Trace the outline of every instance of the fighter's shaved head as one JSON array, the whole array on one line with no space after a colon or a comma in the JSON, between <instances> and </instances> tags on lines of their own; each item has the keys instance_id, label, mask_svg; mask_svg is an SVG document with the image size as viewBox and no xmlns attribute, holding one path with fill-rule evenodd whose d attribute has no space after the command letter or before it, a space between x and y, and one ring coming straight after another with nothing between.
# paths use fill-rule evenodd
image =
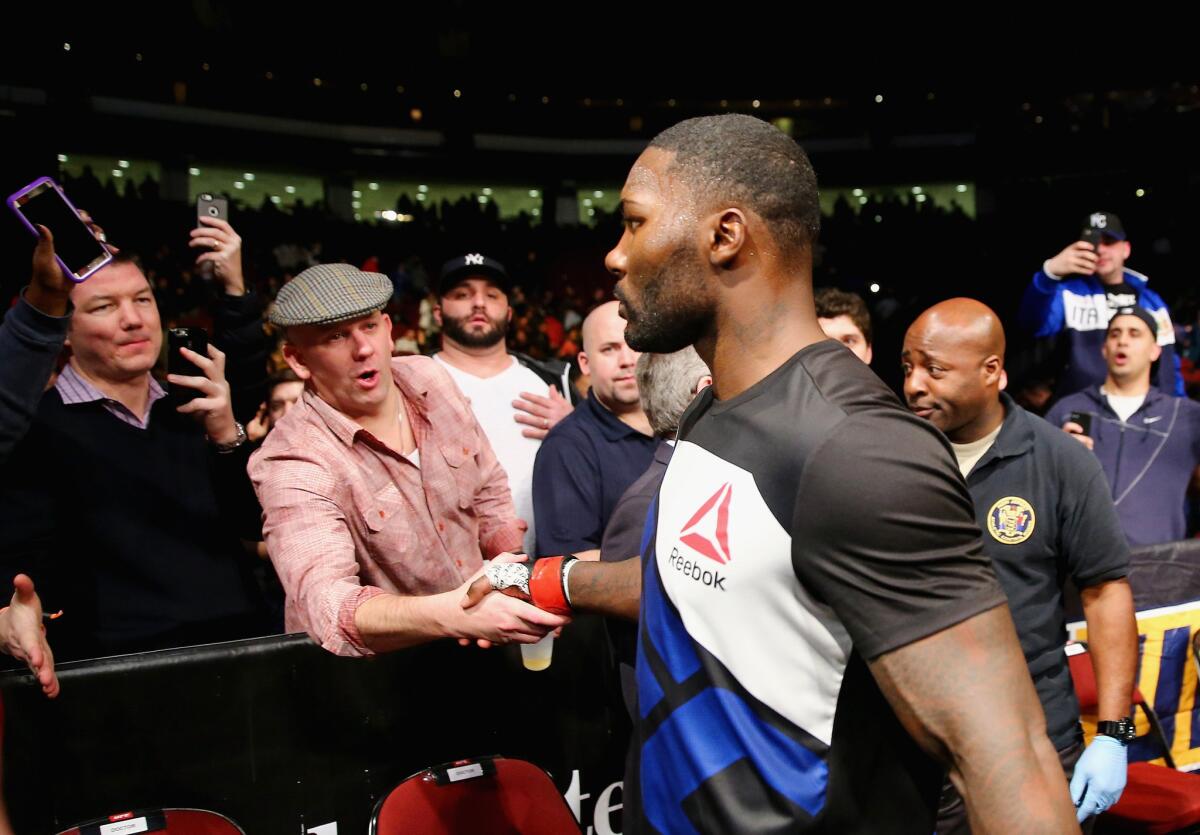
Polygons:
<instances>
[{"instance_id":1,"label":"fighter's shaved head","mask_svg":"<svg viewBox=\"0 0 1200 835\"><path fill-rule=\"evenodd\" d=\"M817 238L820 226L820 211L816 176L805 152L793 139L769 123L747 115L723 114L685 120L664 131L651 140L650 146L674 154L667 172L686 184L699 207L707 209L713 203L733 202L753 211L765 220L782 251L789 253L810 248Z\"/></svg>"}]
</instances>

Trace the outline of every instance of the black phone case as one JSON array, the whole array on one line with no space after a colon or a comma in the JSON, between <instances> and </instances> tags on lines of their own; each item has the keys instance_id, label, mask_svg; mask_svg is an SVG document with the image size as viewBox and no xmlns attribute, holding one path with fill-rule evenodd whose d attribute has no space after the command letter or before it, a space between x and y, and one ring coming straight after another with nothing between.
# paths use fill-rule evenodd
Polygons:
<instances>
[{"instance_id":1,"label":"black phone case","mask_svg":"<svg viewBox=\"0 0 1200 835\"><path fill-rule=\"evenodd\" d=\"M208 336L203 330L191 328L175 328L168 331L168 373L185 376L204 376L203 371L194 363L184 358L178 350L183 347L207 357ZM203 394L195 389L182 386L174 386L170 389L172 398L180 403L187 402Z\"/></svg>"}]
</instances>

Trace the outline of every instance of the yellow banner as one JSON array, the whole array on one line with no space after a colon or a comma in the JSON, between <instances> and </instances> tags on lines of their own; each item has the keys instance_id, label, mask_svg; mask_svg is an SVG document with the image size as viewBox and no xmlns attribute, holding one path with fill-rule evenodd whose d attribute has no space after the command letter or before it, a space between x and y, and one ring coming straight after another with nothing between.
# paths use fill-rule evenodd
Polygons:
<instances>
[{"instance_id":1,"label":"yellow banner","mask_svg":"<svg viewBox=\"0 0 1200 835\"><path fill-rule=\"evenodd\" d=\"M1197 663L1193 655L1192 638L1200 629L1200 600L1188 603L1137 612L1139 635L1139 660L1138 689L1158 715L1177 767L1183 770L1200 770L1200 711L1197 702ZM1149 761L1162 765L1161 748L1153 737L1141 738L1151 730L1144 712L1139 709L1134 712L1139 740L1130 747L1130 761ZM1087 641L1086 622L1069 623L1067 632L1073 640ZM1090 740L1095 731L1095 717L1083 716L1082 721L1086 738Z\"/></svg>"}]
</instances>

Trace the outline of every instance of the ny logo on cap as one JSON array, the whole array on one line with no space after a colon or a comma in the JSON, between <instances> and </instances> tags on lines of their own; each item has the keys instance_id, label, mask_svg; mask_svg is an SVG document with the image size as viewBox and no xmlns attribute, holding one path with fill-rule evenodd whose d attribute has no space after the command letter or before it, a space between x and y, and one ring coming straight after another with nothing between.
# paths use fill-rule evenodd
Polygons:
<instances>
[{"instance_id":1,"label":"ny logo on cap","mask_svg":"<svg viewBox=\"0 0 1200 835\"><path fill-rule=\"evenodd\" d=\"M473 265L482 266L484 262L484 257L480 254L467 254L464 259L466 265Z\"/></svg>"},{"instance_id":2,"label":"ny logo on cap","mask_svg":"<svg viewBox=\"0 0 1200 835\"><path fill-rule=\"evenodd\" d=\"M1093 213L1090 217L1090 223L1092 227L1104 229L1107 225L1107 215L1103 213Z\"/></svg>"}]
</instances>

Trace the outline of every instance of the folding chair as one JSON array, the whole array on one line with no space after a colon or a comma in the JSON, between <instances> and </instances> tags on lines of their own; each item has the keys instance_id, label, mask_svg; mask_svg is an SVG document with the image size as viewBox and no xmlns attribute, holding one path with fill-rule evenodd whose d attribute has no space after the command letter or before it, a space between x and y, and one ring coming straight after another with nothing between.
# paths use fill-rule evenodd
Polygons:
<instances>
[{"instance_id":1,"label":"folding chair","mask_svg":"<svg viewBox=\"0 0 1200 835\"><path fill-rule=\"evenodd\" d=\"M1177 771L1162 726L1153 708L1135 687L1133 698L1134 710L1141 709L1149 721L1151 737L1158 741L1167 767L1141 762L1129 763L1126 786L1120 800L1101 815L1097 825L1105 831L1135 832L1159 835L1200 827L1200 775ZM1067 645L1069 666L1082 713L1094 713L1097 708L1097 690L1093 666L1085 643Z\"/></svg>"},{"instance_id":2,"label":"folding chair","mask_svg":"<svg viewBox=\"0 0 1200 835\"><path fill-rule=\"evenodd\" d=\"M171 835L246 835L242 828L227 817L217 812L197 809L156 809L128 811L93 820L63 831L57 835L122 835L126 833L167 833Z\"/></svg>"},{"instance_id":3,"label":"folding chair","mask_svg":"<svg viewBox=\"0 0 1200 835\"><path fill-rule=\"evenodd\" d=\"M370 835L458 835L463 832L479 835L579 835L580 830L573 814L548 774L538 766L523 760L498 757L485 757L457 761L427 768L405 779L376 805L370 823Z\"/></svg>"}]
</instances>

